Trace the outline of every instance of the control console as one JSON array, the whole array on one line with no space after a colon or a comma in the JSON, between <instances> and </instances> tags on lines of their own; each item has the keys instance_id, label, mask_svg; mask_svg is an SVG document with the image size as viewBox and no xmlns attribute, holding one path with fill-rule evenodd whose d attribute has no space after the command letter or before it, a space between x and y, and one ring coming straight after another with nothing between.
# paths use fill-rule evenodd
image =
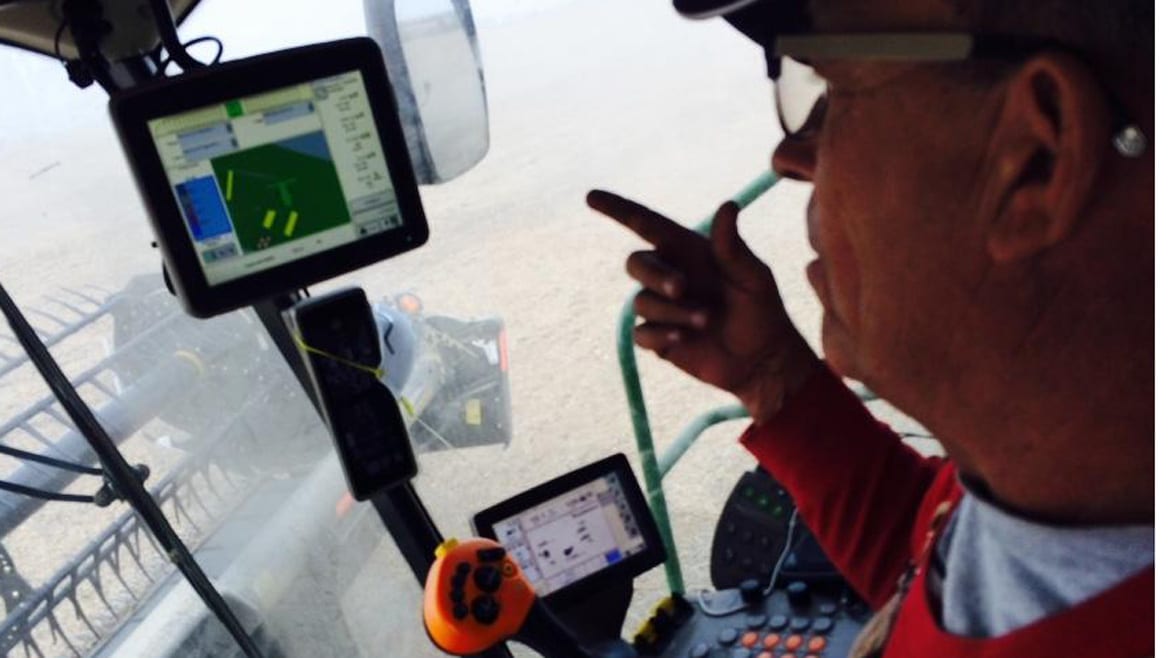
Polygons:
<instances>
[{"instance_id":1,"label":"control console","mask_svg":"<svg viewBox=\"0 0 1170 658\"><path fill-rule=\"evenodd\" d=\"M774 579L779 586L794 580L840 583L842 579L799 516L795 503L785 488L761 468L743 473L726 502L717 524L712 544L710 569L711 581L716 588L729 589L748 579L757 579L766 584Z\"/></svg>"},{"instance_id":2,"label":"control console","mask_svg":"<svg viewBox=\"0 0 1170 658\"><path fill-rule=\"evenodd\" d=\"M846 658L855 639L870 615L868 609L844 590L837 596L827 594L823 588L812 589L804 581L795 581L765 597L758 581L747 581L740 588L687 596L680 615L677 603L671 606L675 614L655 615L658 620L648 637L642 633L636 645L639 655L678 658Z\"/></svg>"},{"instance_id":3,"label":"control console","mask_svg":"<svg viewBox=\"0 0 1170 658\"><path fill-rule=\"evenodd\" d=\"M762 471L745 473L725 508L716 537L716 551L732 550L770 568L744 568L740 560L713 565L713 576L747 576L714 592L671 596L663 601L629 644L620 639L620 628L630 596L605 598L610 593L630 588L634 577L663 562L664 546L627 460L620 453L549 481L474 515L473 526L483 538L445 546L428 577L424 618L433 641L447 652L468 655L509 639L525 643L545 656L712 658L846 658L857 636L871 614L828 561L800 521L786 491ZM578 613L583 609L593 618L613 614L617 624L587 624Z\"/></svg>"}]
</instances>

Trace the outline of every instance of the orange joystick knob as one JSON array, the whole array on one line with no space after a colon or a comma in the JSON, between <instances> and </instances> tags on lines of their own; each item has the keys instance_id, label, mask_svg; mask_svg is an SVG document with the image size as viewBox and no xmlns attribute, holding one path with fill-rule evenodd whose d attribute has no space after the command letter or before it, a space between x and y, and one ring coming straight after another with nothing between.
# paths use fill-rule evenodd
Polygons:
<instances>
[{"instance_id":1,"label":"orange joystick knob","mask_svg":"<svg viewBox=\"0 0 1170 658\"><path fill-rule=\"evenodd\" d=\"M477 654L520 633L537 598L536 592L513 560L498 543L485 539L471 539L466 541L448 540L436 549L436 559L429 570L424 593L424 623L429 636L436 646L447 653L460 656Z\"/></svg>"}]
</instances>

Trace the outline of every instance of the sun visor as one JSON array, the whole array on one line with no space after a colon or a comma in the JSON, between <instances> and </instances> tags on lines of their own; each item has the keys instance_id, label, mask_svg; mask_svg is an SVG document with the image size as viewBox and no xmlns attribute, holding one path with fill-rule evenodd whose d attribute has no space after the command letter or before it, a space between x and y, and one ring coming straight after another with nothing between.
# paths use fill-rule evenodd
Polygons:
<instances>
[{"instance_id":1,"label":"sun visor","mask_svg":"<svg viewBox=\"0 0 1170 658\"><path fill-rule=\"evenodd\" d=\"M685 17L698 20L721 16L743 34L766 49L770 49L776 35L806 33L812 26L807 11L807 0L673 0L674 8Z\"/></svg>"}]
</instances>

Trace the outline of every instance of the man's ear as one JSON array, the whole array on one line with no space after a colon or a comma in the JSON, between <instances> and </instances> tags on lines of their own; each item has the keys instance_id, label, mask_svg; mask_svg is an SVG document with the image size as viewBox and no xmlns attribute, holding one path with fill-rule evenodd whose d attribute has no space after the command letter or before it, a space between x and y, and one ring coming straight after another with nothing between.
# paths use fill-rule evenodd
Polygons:
<instances>
[{"instance_id":1,"label":"man's ear","mask_svg":"<svg viewBox=\"0 0 1170 658\"><path fill-rule=\"evenodd\" d=\"M998 117L988 155L992 158L992 188L996 213L989 228L986 248L995 262L1007 262L1032 256L1060 242L1073 232L1093 194L1103 159L1107 157L1111 133L1109 106L1099 81L1079 59L1062 53L1045 53L1031 59L1007 80L1002 111Z\"/></svg>"}]
</instances>

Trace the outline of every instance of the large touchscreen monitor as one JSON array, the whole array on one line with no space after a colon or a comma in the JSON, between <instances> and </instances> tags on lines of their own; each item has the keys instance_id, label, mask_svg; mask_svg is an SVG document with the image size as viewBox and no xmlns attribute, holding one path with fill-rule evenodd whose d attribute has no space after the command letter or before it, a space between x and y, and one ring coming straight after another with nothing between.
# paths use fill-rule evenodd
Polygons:
<instances>
[{"instance_id":1,"label":"large touchscreen monitor","mask_svg":"<svg viewBox=\"0 0 1170 658\"><path fill-rule=\"evenodd\" d=\"M429 234L378 45L369 39L353 39L275 53L202 70L113 97L110 110L150 213L169 274L188 312L201 317L211 316L350 271L423 244Z\"/></svg>"}]
</instances>

